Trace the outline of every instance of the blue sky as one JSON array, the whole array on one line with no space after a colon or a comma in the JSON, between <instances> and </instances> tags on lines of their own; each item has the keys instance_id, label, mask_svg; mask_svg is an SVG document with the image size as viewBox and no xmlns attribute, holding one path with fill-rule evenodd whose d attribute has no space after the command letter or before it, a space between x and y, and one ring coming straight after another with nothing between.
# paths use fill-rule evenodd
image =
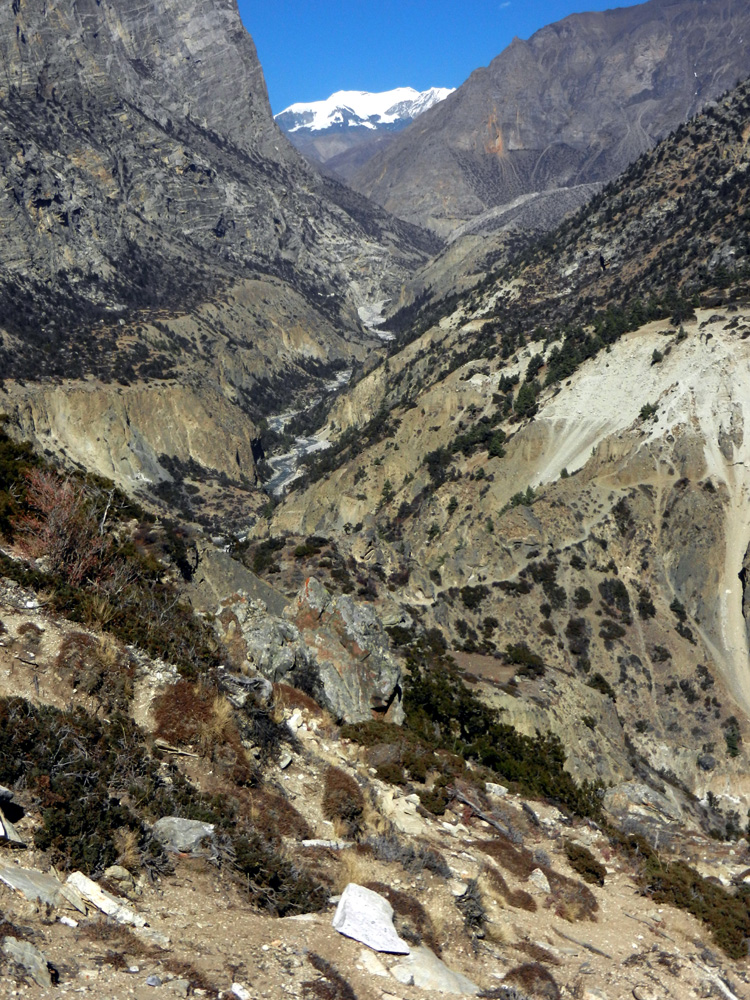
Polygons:
<instances>
[{"instance_id":1,"label":"blue sky","mask_svg":"<svg viewBox=\"0 0 750 1000\"><path fill-rule=\"evenodd\" d=\"M633 0L481 0L287 0L238 0L242 20L255 41L264 70L274 114L296 101L321 100L340 89L379 91L407 85L422 90L432 86L459 86L474 69L487 64L517 36L525 39L543 26L575 12L633 5Z\"/></svg>"}]
</instances>

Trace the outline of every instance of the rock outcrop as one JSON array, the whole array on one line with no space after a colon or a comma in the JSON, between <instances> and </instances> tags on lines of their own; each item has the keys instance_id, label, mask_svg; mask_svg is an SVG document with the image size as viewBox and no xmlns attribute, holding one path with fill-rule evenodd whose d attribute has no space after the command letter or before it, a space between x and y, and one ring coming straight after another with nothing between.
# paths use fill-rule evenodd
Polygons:
<instances>
[{"instance_id":1,"label":"rock outcrop","mask_svg":"<svg viewBox=\"0 0 750 1000\"><path fill-rule=\"evenodd\" d=\"M750 56L744 40L750 35L750 12L744 0L709 0L698 5L691 0L652 0L648 3L602 12L573 15L538 31L527 42L517 38L485 68L477 69L461 87L444 102L429 110L353 175L349 183L398 216L428 226L445 235L469 219L527 194L611 179L647 148L750 72Z\"/></svg>"},{"instance_id":2,"label":"rock outcrop","mask_svg":"<svg viewBox=\"0 0 750 1000\"><path fill-rule=\"evenodd\" d=\"M388 638L372 607L356 602L346 595L333 596L314 579L308 579L296 599L284 612L283 617L269 615L264 604L240 594L223 602L217 614L219 634L229 653L231 667L236 671L253 670L273 682L287 682L303 690L326 707L337 720L360 722L377 718L397 723L403 721L401 668L390 651Z\"/></svg>"}]
</instances>

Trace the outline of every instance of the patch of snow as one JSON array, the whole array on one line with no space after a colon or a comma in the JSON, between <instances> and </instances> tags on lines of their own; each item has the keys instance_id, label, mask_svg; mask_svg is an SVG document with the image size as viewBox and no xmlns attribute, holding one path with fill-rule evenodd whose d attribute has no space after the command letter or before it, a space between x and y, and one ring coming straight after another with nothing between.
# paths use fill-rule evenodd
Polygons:
<instances>
[{"instance_id":1,"label":"patch of snow","mask_svg":"<svg viewBox=\"0 0 750 1000\"><path fill-rule=\"evenodd\" d=\"M302 120L288 131L294 132L304 130L313 132L325 130L335 124L343 124L345 111L348 125L374 129L378 126L392 124L403 119L413 119L444 99L453 92L453 88L432 88L422 93L411 87L402 87L384 92L374 93L363 91L338 91L324 101L294 103L275 116L276 119L298 117Z\"/></svg>"}]
</instances>

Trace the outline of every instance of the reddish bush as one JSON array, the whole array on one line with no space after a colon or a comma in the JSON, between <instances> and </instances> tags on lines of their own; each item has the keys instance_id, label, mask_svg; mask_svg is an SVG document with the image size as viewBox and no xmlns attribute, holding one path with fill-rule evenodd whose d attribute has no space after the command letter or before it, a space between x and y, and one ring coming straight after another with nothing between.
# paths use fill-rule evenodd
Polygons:
<instances>
[{"instance_id":1,"label":"reddish bush","mask_svg":"<svg viewBox=\"0 0 750 1000\"><path fill-rule=\"evenodd\" d=\"M13 525L19 547L31 558L46 557L50 573L62 576L70 585L77 586L85 581L100 578L106 570L109 541L100 528L92 512L89 499L82 485L35 467L26 473L26 496L27 512L18 516Z\"/></svg>"}]
</instances>

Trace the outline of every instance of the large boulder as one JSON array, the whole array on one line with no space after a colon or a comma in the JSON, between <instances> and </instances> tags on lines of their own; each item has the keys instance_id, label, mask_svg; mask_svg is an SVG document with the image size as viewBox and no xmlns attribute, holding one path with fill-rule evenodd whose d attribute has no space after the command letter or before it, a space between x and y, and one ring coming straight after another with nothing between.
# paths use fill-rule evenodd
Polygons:
<instances>
[{"instance_id":1,"label":"large boulder","mask_svg":"<svg viewBox=\"0 0 750 1000\"><path fill-rule=\"evenodd\" d=\"M280 617L269 614L264 604L242 592L223 602L217 614L218 632L228 651L229 666L238 673L256 672L272 682L286 682L302 689L330 711L338 721L361 722L375 718L397 723L403 722L401 668L390 651L388 636L373 609L344 595L335 596L311 577Z\"/></svg>"},{"instance_id":2,"label":"large boulder","mask_svg":"<svg viewBox=\"0 0 750 1000\"><path fill-rule=\"evenodd\" d=\"M393 909L388 900L372 890L354 883L349 883L342 894L333 917L332 926L341 934L363 943L373 950L393 954L410 955L410 946L398 936L393 924Z\"/></svg>"}]
</instances>

